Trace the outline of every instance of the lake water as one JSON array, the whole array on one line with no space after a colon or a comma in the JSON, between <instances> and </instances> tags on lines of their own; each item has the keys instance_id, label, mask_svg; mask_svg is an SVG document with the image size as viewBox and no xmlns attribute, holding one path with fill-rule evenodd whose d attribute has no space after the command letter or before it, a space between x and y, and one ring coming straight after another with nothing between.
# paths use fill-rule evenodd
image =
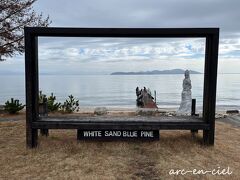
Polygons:
<instances>
[{"instance_id":1,"label":"lake water","mask_svg":"<svg viewBox=\"0 0 240 180\"><path fill-rule=\"evenodd\" d=\"M63 102L68 95L73 94L76 98L80 100L80 105L83 106L130 107L135 107L136 98L135 89L137 86L150 88L152 92L156 89L157 95L157 103L160 108L175 108L179 106L181 100L181 96L183 75L113 75L47 75L40 75L40 88L45 94L50 95L52 91L57 96L57 100ZM218 77L217 100L217 106L218 110L225 109L239 109L240 105L240 74L219 74ZM16 98L25 103L25 77L21 75L1 75L0 78L1 85L0 86L0 104L4 104L6 100L12 98L10 97ZM192 87L192 97L196 99L198 108L202 107L203 93L203 74L195 74L191 75Z\"/></svg>"}]
</instances>

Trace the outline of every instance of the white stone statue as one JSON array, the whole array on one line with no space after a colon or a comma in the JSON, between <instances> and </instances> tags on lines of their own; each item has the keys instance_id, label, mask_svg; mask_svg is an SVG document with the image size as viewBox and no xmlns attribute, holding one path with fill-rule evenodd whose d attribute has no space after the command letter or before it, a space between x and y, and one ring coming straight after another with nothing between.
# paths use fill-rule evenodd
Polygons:
<instances>
[{"instance_id":1,"label":"white stone statue","mask_svg":"<svg viewBox=\"0 0 240 180\"><path fill-rule=\"evenodd\" d=\"M177 112L178 115L187 115L191 114L192 95L191 90L192 86L191 85L190 74L188 70L186 70L185 73L185 77L183 81L183 90L181 96L181 103L179 108Z\"/></svg>"}]
</instances>

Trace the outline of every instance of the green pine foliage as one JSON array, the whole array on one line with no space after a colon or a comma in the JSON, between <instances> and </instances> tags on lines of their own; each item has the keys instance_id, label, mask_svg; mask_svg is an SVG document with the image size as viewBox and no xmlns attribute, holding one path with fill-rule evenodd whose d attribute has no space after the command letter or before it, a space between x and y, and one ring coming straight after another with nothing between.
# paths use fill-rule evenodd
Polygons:
<instances>
[{"instance_id":1,"label":"green pine foliage","mask_svg":"<svg viewBox=\"0 0 240 180\"><path fill-rule=\"evenodd\" d=\"M16 99L16 100L13 98L11 98L10 102L9 100L6 102L5 103L4 110L10 114L15 114L24 108L25 105L21 105L23 104L19 103L19 100Z\"/></svg>"},{"instance_id":2,"label":"green pine foliage","mask_svg":"<svg viewBox=\"0 0 240 180\"><path fill-rule=\"evenodd\" d=\"M41 92L43 91L39 91L39 104L47 103L48 111L50 112L54 112L59 111L60 107L61 107L61 103L60 102L56 102L56 96L53 95L53 93L51 93L51 96L47 97L46 95Z\"/></svg>"},{"instance_id":3,"label":"green pine foliage","mask_svg":"<svg viewBox=\"0 0 240 180\"><path fill-rule=\"evenodd\" d=\"M61 107L61 103L57 102L56 101L56 96L53 95L53 93L50 94L52 95L47 98L48 107L48 109L50 112L54 112L59 111L60 107Z\"/></svg>"},{"instance_id":4,"label":"green pine foliage","mask_svg":"<svg viewBox=\"0 0 240 180\"><path fill-rule=\"evenodd\" d=\"M45 102L47 98L47 96L46 95L41 92L43 91L39 91L39 104L41 104Z\"/></svg>"},{"instance_id":5,"label":"green pine foliage","mask_svg":"<svg viewBox=\"0 0 240 180\"><path fill-rule=\"evenodd\" d=\"M73 95L69 95L68 98L61 107L61 111L64 113L73 113L75 111L79 111L79 100L76 100Z\"/></svg>"}]
</instances>

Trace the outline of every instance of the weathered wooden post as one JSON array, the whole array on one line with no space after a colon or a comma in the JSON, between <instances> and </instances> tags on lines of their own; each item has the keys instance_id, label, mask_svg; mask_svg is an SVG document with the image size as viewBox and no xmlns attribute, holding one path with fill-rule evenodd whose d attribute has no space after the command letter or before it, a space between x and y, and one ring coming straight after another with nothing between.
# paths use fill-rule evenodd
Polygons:
<instances>
[{"instance_id":1,"label":"weathered wooden post","mask_svg":"<svg viewBox=\"0 0 240 180\"><path fill-rule=\"evenodd\" d=\"M219 29L215 29L212 33L207 35L206 39L205 58L204 80L203 111L203 120L210 125L208 130L203 130L203 139L205 144L210 145L214 145L215 125L215 117L216 97L217 76L218 56L219 35Z\"/></svg>"},{"instance_id":2,"label":"weathered wooden post","mask_svg":"<svg viewBox=\"0 0 240 180\"><path fill-rule=\"evenodd\" d=\"M196 116L196 99L192 99L191 112L191 116ZM195 135L193 134L198 133L198 130L191 130L192 135Z\"/></svg>"},{"instance_id":3,"label":"weathered wooden post","mask_svg":"<svg viewBox=\"0 0 240 180\"><path fill-rule=\"evenodd\" d=\"M154 94L155 98L154 96L155 102L156 105L156 90L154 90Z\"/></svg>"},{"instance_id":4,"label":"weathered wooden post","mask_svg":"<svg viewBox=\"0 0 240 180\"><path fill-rule=\"evenodd\" d=\"M195 116L196 114L196 99L192 99L191 113L191 116Z\"/></svg>"},{"instance_id":5,"label":"weathered wooden post","mask_svg":"<svg viewBox=\"0 0 240 180\"><path fill-rule=\"evenodd\" d=\"M47 117L48 115L48 109L47 98L45 97L43 97L42 102L39 103L39 116L42 117ZM48 136L49 134L49 130L47 129L40 129L40 134L43 136Z\"/></svg>"},{"instance_id":6,"label":"weathered wooden post","mask_svg":"<svg viewBox=\"0 0 240 180\"><path fill-rule=\"evenodd\" d=\"M39 102L39 116L42 117L47 117L48 116L48 112L47 99L48 98L44 97L42 102Z\"/></svg>"},{"instance_id":7,"label":"weathered wooden post","mask_svg":"<svg viewBox=\"0 0 240 180\"><path fill-rule=\"evenodd\" d=\"M33 122L35 122L39 119L38 96L39 92L38 71L38 38L33 32L31 28L26 27L24 28L25 48L25 72L26 100L26 141L27 147L32 148L36 147L37 146L38 136L38 130L37 128L33 128Z\"/></svg>"}]
</instances>

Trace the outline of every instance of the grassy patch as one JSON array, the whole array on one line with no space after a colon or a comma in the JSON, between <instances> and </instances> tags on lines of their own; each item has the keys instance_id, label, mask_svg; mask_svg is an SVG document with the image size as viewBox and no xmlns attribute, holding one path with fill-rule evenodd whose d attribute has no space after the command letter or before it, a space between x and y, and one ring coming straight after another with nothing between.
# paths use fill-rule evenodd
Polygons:
<instances>
[{"instance_id":1,"label":"grassy patch","mask_svg":"<svg viewBox=\"0 0 240 180\"><path fill-rule=\"evenodd\" d=\"M197 178L212 179L240 179L240 155L240 129L224 123L216 122L216 142L214 147L209 147L201 145L202 137L202 131L193 139L189 131L160 131L160 141L148 142L125 142L121 141L113 142L77 142L76 137L76 130L50 130L50 137L39 137L39 147L32 150L26 149L25 142L25 120L11 122L0 122L0 179L44 179L48 178L55 179L172 179L176 178L189 179ZM195 175L195 176L189 174L184 176L169 176L170 169L187 169L185 170L200 169L209 170L220 167L226 168L229 166L233 174L229 176Z\"/></svg>"}]
</instances>

